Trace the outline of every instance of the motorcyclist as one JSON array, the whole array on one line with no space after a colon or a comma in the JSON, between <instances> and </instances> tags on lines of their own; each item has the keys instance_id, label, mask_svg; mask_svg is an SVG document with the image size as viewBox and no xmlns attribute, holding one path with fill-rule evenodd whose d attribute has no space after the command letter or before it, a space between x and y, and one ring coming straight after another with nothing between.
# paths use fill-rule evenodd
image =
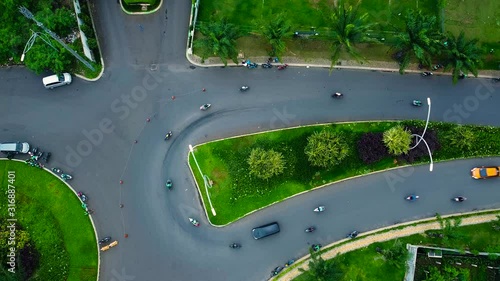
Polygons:
<instances>
[{"instance_id":1,"label":"motorcyclist","mask_svg":"<svg viewBox=\"0 0 500 281\"><path fill-rule=\"evenodd\" d=\"M465 201L466 199L466 198L462 196L459 196L455 198L456 201L461 202Z\"/></svg>"},{"instance_id":2,"label":"motorcyclist","mask_svg":"<svg viewBox=\"0 0 500 281\"><path fill-rule=\"evenodd\" d=\"M316 251L320 250L321 246L320 244L313 244L312 247L313 250Z\"/></svg>"},{"instance_id":3,"label":"motorcyclist","mask_svg":"<svg viewBox=\"0 0 500 281\"><path fill-rule=\"evenodd\" d=\"M306 232L312 232L316 229L313 227L308 227L306 230Z\"/></svg>"},{"instance_id":4,"label":"motorcyclist","mask_svg":"<svg viewBox=\"0 0 500 281\"><path fill-rule=\"evenodd\" d=\"M418 106L419 106L423 103L419 100L413 100L413 105Z\"/></svg>"},{"instance_id":5,"label":"motorcyclist","mask_svg":"<svg viewBox=\"0 0 500 281\"><path fill-rule=\"evenodd\" d=\"M165 140L170 138L172 135L172 131L169 131L165 136Z\"/></svg>"}]
</instances>

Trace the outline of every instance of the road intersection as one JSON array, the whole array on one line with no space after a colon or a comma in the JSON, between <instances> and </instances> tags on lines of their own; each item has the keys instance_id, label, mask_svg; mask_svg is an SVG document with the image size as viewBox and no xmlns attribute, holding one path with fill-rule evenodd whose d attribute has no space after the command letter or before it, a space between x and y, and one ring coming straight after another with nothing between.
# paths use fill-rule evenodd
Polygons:
<instances>
[{"instance_id":1,"label":"road intersection","mask_svg":"<svg viewBox=\"0 0 500 281\"><path fill-rule=\"evenodd\" d=\"M213 68L192 67L184 57L190 1L166 1L161 11L168 10L168 20L162 12L147 16L125 16L114 1L98 1L95 18L106 67L103 77L96 83L75 79L72 85L49 91L43 89L39 77L21 68L1 69L0 121L2 132L0 141L23 140L53 152L53 164L74 175L73 185L93 199L94 219L99 236L121 237L119 247L102 255L101 280L266 280L272 268L285 262L290 258L305 255L309 244L317 243L326 244L342 238L351 230L365 231L400 222L431 216L500 206L500 191L495 180L480 182L471 180L468 172L471 166L494 164L500 159L464 160L436 164L432 173L424 166L360 177L303 195L265 209L223 228L212 227L208 224L187 164L188 145L241 134L309 124L346 121L425 118L426 110L410 107L411 99L432 97L431 120L500 126L497 110L499 88L484 80L468 79L453 87L447 77L423 78L417 75L341 70L329 74L327 69L289 68L283 72L275 69ZM251 236L250 228L276 219L283 229L280 234L256 242ZM402 198L412 191L422 196L416 204L408 204ZM464 204L453 204L449 199L458 194L470 198ZM319 216L311 211L318 204L326 205L329 211ZM345 99L335 101L329 97L333 90L345 93ZM175 186L170 192L163 187L167 178L173 178ZM319 228L315 233L306 235L302 229L314 224ZM196 217L202 224L198 229L189 224L188 217ZM236 251L227 246L232 242L240 242L244 247ZM212 103L212 108L204 113L198 109L203 103ZM172 130L173 138L167 142L163 139L166 132ZM244 83L252 88L241 94L239 88ZM401 182L390 181L392 175L400 175Z\"/></svg>"}]
</instances>

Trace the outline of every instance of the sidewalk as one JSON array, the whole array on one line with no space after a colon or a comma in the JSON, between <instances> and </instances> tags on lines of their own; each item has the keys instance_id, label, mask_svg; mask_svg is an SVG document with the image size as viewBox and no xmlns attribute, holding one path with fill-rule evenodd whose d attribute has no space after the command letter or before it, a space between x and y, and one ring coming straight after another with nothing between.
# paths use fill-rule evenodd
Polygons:
<instances>
[{"instance_id":1,"label":"sidewalk","mask_svg":"<svg viewBox=\"0 0 500 281\"><path fill-rule=\"evenodd\" d=\"M392 61L369 61L365 63L358 63L357 61L349 60L340 60L338 65L334 66L335 69L354 69L374 71L399 72L399 67L397 63ZM285 57L287 56L281 58L283 62L291 66L301 67L308 67L330 68L331 64L331 61L327 59L321 59L307 60L296 57ZM202 64L202 59L196 55L186 52L187 59L193 64L200 67L219 67L224 65L219 57L213 57L207 58ZM479 73L478 78L496 78L500 77L500 70L481 70ZM268 57L245 57L243 58L238 58L239 62L248 59L259 64L267 62ZM419 70L417 64L412 64L404 71L407 73L419 73L425 70ZM434 75L452 75L448 72L444 73L441 68L440 70L433 71ZM242 66L241 63L237 64L229 60L227 66ZM470 73L468 77L474 77ZM275 63L276 65L281 63Z\"/></svg>"},{"instance_id":2,"label":"sidewalk","mask_svg":"<svg viewBox=\"0 0 500 281\"><path fill-rule=\"evenodd\" d=\"M386 241L419 233L434 229L441 229L439 224L434 218L424 219L424 220L405 223L371 231L370 232L362 233L354 240L352 242L335 247L337 245L345 242L347 239L337 241L325 247L326 248L334 247L334 248L322 254L322 258L326 260L334 258L337 254L341 254L366 247L373 243ZM294 268L280 277L270 279L272 280L289 281L301 274L297 268L302 268L308 270L308 264L310 255L307 255L295 262L302 264ZM484 223L495 220L500 213L488 214L484 214L478 213L478 215L461 219L463 220L461 226L463 226ZM443 219L458 215L451 215L449 216L442 216ZM384 233L376 234L376 233L385 230L390 230ZM409 226L399 229L393 229L406 225ZM410 225L421 222L421 224L415 225ZM491 211L500 211L499 209ZM426 223L425 221L431 221Z\"/></svg>"}]
</instances>

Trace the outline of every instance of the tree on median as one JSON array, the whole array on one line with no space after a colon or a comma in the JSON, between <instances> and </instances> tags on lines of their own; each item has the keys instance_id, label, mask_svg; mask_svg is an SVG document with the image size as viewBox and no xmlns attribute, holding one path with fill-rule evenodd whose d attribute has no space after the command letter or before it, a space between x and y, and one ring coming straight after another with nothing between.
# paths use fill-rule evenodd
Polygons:
<instances>
[{"instance_id":1,"label":"tree on median","mask_svg":"<svg viewBox=\"0 0 500 281\"><path fill-rule=\"evenodd\" d=\"M364 59L354 46L359 43L372 41L367 36L369 29L373 27L373 24L368 23L368 12L360 15L358 11L358 6L350 6L346 7L344 0L339 0L330 17L331 18L333 35L332 38L332 45L331 68L335 65L339 59L341 52L345 51L352 57L358 61L363 61Z\"/></svg>"},{"instance_id":2,"label":"tree on median","mask_svg":"<svg viewBox=\"0 0 500 281\"><path fill-rule=\"evenodd\" d=\"M384 143L388 149L390 153L397 156L408 152L410 148L411 140L411 133L402 126L398 124L398 126L393 127L388 130L384 132L383 139Z\"/></svg>"},{"instance_id":3,"label":"tree on median","mask_svg":"<svg viewBox=\"0 0 500 281\"><path fill-rule=\"evenodd\" d=\"M285 166L285 162L282 154L273 150L265 150L260 148L256 148L251 151L248 161L247 161L250 167L250 174L259 178L266 180L274 176L281 174L284 170Z\"/></svg>"},{"instance_id":4,"label":"tree on median","mask_svg":"<svg viewBox=\"0 0 500 281\"><path fill-rule=\"evenodd\" d=\"M227 65L227 58L231 59L234 63L238 63L237 59L236 40L240 35L238 28L235 25L228 22L226 18L219 20L214 20L210 22L201 22L199 30L203 37L195 41L195 47L201 48L202 54L202 58L203 60L211 56L216 56L220 58L225 65Z\"/></svg>"},{"instance_id":5,"label":"tree on median","mask_svg":"<svg viewBox=\"0 0 500 281\"><path fill-rule=\"evenodd\" d=\"M326 130L319 132L314 132L307 140L307 144L305 148L305 152L311 165L325 168L339 164L344 158L346 158L349 152L348 146L345 144L340 135L338 135Z\"/></svg>"}]
</instances>

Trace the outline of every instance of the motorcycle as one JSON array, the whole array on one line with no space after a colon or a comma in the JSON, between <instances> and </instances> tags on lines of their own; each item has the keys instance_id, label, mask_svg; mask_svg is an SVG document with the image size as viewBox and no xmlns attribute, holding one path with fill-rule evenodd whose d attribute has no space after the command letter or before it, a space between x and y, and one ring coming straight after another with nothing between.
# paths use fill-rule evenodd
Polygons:
<instances>
[{"instance_id":1,"label":"motorcycle","mask_svg":"<svg viewBox=\"0 0 500 281\"><path fill-rule=\"evenodd\" d=\"M467 198L462 196L460 196L452 198L453 201L458 202L465 202L463 201L467 200Z\"/></svg>"},{"instance_id":2,"label":"motorcycle","mask_svg":"<svg viewBox=\"0 0 500 281\"><path fill-rule=\"evenodd\" d=\"M263 66L261 67L266 68L271 68L274 66L270 63L268 62L261 65Z\"/></svg>"},{"instance_id":3,"label":"motorcycle","mask_svg":"<svg viewBox=\"0 0 500 281\"><path fill-rule=\"evenodd\" d=\"M77 195L81 200L82 202L86 202L87 200L87 199L86 195L82 192L78 192Z\"/></svg>"},{"instance_id":4,"label":"motorcycle","mask_svg":"<svg viewBox=\"0 0 500 281\"><path fill-rule=\"evenodd\" d=\"M98 242L100 245L102 244L109 243L107 242L111 241L111 237L104 237L104 238L98 241Z\"/></svg>"},{"instance_id":5,"label":"motorcycle","mask_svg":"<svg viewBox=\"0 0 500 281\"><path fill-rule=\"evenodd\" d=\"M164 140L166 140L170 139L171 135L172 137L172 133L170 130L165 136Z\"/></svg>"},{"instance_id":6,"label":"motorcycle","mask_svg":"<svg viewBox=\"0 0 500 281\"><path fill-rule=\"evenodd\" d=\"M357 237L359 233L358 231L354 231L350 233L347 235L347 238L349 238L353 239Z\"/></svg>"},{"instance_id":7,"label":"motorcycle","mask_svg":"<svg viewBox=\"0 0 500 281\"><path fill-rule=\"evenodd\" d=\"M420 74L424 77L428 76L432 76L434 74L431 72L423 72Z\"/></svg>"},{"instance_id":8,"label":"motorcycle","mask_svg":"<svg viewBox=\"0 0 500 281\"><path fill-rule=\"evenodd\" d=\"M200 110L204 111L211 107L211 104L205 104L201 106L200 109Z\"/></svg>"},{"instance_id":9,"label":"motorcycle","mask_svg":"<svg viewBox=\"0 0 500 281\"><path fill-rule=\"evenodd\" d=\"M249 60L245 60L247 61L243 61L242 64L248 68L250 69L255 68L257 68L258 65L255 63L253 63Z\"/></svg>"},{"instance_id":10,"label":"motorcycle","mask_svg":"<svg viewBox=\"0 0 500 281\"><path fill-rule=\"evenodd\" d=\"M325 207L323 206L319 206L315 208L314 211L315 212L321 212L325 211Z\"/></svg>"},{"instance_id":11,"label":"motorcycle","mask_svg":"<svg viewBox=\"0 0 500 281\"><path fill-rule=\"evenodd\" d=\"M322 246L321 244L313 244L311 247L314 252L315 250L315 252L319 251Z\"/></svg>"},{"instance_id":12,"label":"motorcycle","mask_svg":"<svg viewBox=\"0 0 500 281\"><path fill-rule=\"evenodd\" d=\"M307 233L313 233L311 232L315 231L315 227L308 227L310 228L306 228L305 231Z\"/></svg>"},{"instance_id":13,"label":"motorcycle","mask_svg":"<svg viewBox=\"0 0 500 281\"><path fill-rule=\"evenodd\" d=\"M419 100L413 100L412 103L413 106L421 107L422 106L422 102Z\"/></svg>"},{"instance_id":14,"label":"motorcycle","mask_svg":"<svg viewBox=\"0 0 500 281\"><path fill-rule=\"evenodd\" d=\"M282 64L284 65L280 65L276 68L278 68L278 70L283 70L287 68L288 66L288 64Z\"/></svg>"},{"instance_id":15,"label":"motorcycle","mask_svg":"<svg viewBox=\"0 0 500 281\"><path fill-rule=\"evenodd\" d=\"M51 169L53 170L52 171L55 173L61 174L64 172L60 169L55 167Z\"/></svg>"},{"instance_id":16,"label":"motorcycle","mask_svg":"<svg viewBox=\"0 0 500 281\"><path fill-rule=\"evenodd\" d=\"M343 96L343 94L338 92L335 93L330 96L333 98L342 98Z\"/></svg>"},{"instance_id":17,"label":"motorcycle","mask_svg":"<svg viewBox=\"0 0 500 281\"><path fill-rule=\"evenodd\" d=\"M405 198L407 201L415 201L420 198L419 197L418 195L417 195L410 195Z\"/></svg>"},{"instance_id":18,"label":"motorcycle","mask_svg":"<svg viewBox=\"0 0 500 281\"><path fill-rule=\"evenodd\" d=\"M71 175L62 173L60 176L63 180L68 181L66 180L71 180L72 178L72 176Z\"/></svg>"},{"instance_id":19,"label":"motorcycle","mask_svg":"<svg viewBox=\"0 0 500 281\"><path fill-rule=\"evenodd\" d=\"M500 82L500 78L492 78L492 82L495 83Z\"/></svg>"},{"instance_id":20,"label":"motorcycle","mask_svg":"<svg viewBox=\"0 0 500 281\"><path fill-rule=\"evenodd\" d=\"M195 219L191 218L189 218L189 220L192 224L193 225L196 227L199 227L200 223Z\"/></svg>"},{"instance_id":21,"label":"motorcycle","mask_svg":"<svg viewBox=\"0 0 500 281\"><path fill-rule=\"evenodd\" d=\"M229 245L229 247L234 249L241 248L241 245L237 243L233 243Z\"/></svg>"},{"instance_id":22,"label":"motorcycle","mask_svg":"<svg viewBox=\"0 0 500 281\"><path fill-rule=\"evenodd\" d=\"M173 185L172 181L169 179L166 181L166 188L170 190L172 189Z\"/></svg>"},{"instance_id":23,"label":"motorcycle","mask_svg":"<svg viewBox=\"0 0 500 281\"><path fill-rule=\"evenodd\" d=\"M245 92L245 91L249 90L249 86L247 86L243 85L245 86L241 86L240 90L241 92Z\"/></svg>"}]
</instances>

